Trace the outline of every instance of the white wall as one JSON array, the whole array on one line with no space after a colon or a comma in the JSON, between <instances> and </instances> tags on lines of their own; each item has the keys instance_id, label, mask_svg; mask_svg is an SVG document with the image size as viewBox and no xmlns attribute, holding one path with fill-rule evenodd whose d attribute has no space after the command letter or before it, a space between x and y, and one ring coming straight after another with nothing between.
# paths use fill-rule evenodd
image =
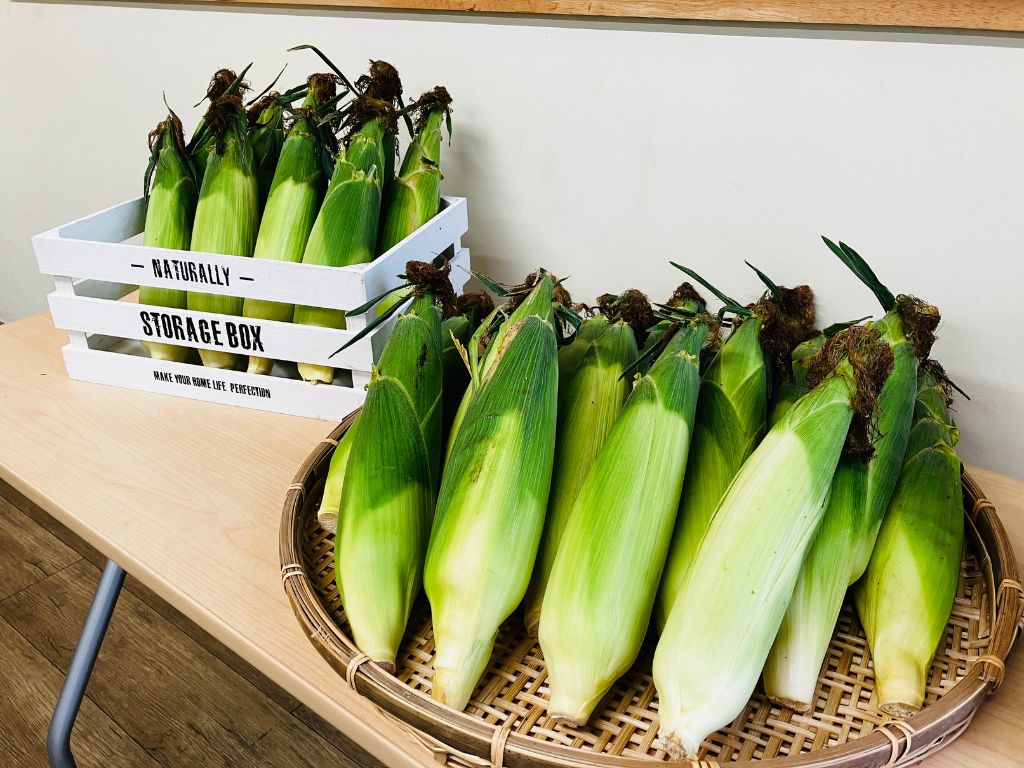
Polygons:
<instances>
[{"instance_id":1,"label":"white wall","mask_svg":"<svg viewBox=\"0 0 1024 768\"><path fill-rule=\"evenodd\" d=\"M10 320L44 309L48 281L36 274L29 235L140 192L147 132L163 115L160 92L189 119L212 69L256 61L251 78L259 86L288 61L292 80L319 66L309 53L284 54L286 47L305 42L317 43L353 72L374 56L397 64L411 94L443 81L455 96L455 142L444 158L447 191L470 196L472 245L478 265L498 278L514 280L538 263L572 277L569 286L581 298L634 285L663 298L679 277L666 260L684 260L745 299L758 289L741 261L748 258L783 282L808 281L816 288L824 320L849 319L875 310L872 300L827 253L817 236L826 232L858 247L895 291L914 292L942 306L946 318L936 353L974 400L959 407L965 459L1023 477L1024 409L1020 238L1024 215L1024 39L1018 36L506 18L450 15L13 3L0 0L0 317Z\"/></svg>"}]
</instances>

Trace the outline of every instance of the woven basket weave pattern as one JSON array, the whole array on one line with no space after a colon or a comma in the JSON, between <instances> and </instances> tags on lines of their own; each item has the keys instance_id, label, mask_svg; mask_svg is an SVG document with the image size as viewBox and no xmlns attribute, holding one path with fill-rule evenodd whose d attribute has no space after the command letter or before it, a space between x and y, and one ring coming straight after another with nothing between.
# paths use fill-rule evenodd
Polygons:
<instances>
[{"instance_id":1,"label":"woven basket weave pattern","mask_svg":"<svg viewBox=\"0 0 1024 768\"><path fill-rule=\"evenodd\" d=\"M667 759L656 740L658 725L657 699L650 671L651 649L648 642L637 663L616 685L584 729L552 724L546 713L546 672L539 644L525 633L520 615L513 615L499 631L492 660L465 713L483 727L470 734L465 718L430 701L433 637L428 604L422 599L415 605L393 679L370 664L350 667L358 652L351 643L343 609L334 580L333 536L317 525L316 510L334 439L316 450L296 478L282 524L282 556L293 606L321 653L379 705L420 728L409 730L448 765L470 768L492 765L644 765ZM850 606L844 607L818 682L814 709L805 716L771 705L759 690L732 724L707 739L696 766L787 765L901 766L914 764L961 733L988 692L996 686L1020 616L1020 597L1016 585L1016 566L1003 540L995 559L986 542L1002 532L991 507L967 477L965 483L967 540L954 609L928 679L925 709L907 724L893 723L873 706L874 679L865 637ZM859 738L865 747L838 763L817 761L836 750L818 751L838 745L856 748ZM955 688L962 703L946 712L937 703ZM453 735L473 748L472 753L451 745ZM402 706L388 707L399 686ZM493 754L498 739L502 750Z\"/></svg>"}]
</instances>

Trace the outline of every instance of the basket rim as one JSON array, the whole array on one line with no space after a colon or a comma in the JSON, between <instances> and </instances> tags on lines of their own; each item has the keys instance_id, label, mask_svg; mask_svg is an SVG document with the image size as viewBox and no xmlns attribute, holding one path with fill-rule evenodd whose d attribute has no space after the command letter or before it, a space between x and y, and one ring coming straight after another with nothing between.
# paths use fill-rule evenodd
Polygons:
<instances>
[{"instance_id":1,"label":"basket rim","mask_svg":"<svg viewBox=\"0 0 1024 768\"><path fill-rule=\"evenodd\" d=\"M285 499L280 526L280 553L284 588L296 617L321 656L359 692L416 735L423 736L488 764L495 743L503 744L503 764L512 768L544 762L552 766L584 766L588 768L648 768L661 762L653 759L603 754L540 741L451 708L410 687L365 658L326 612L303 564L302 539L304 498L313 473L328 461L336 444L360 412L354 410L311 452L296 473ZM914 747L903 728L878 726L871 733L848 742L797 755L727 763L730 768L843 768L854 756L869 765L897 765L906 753L960 734L989 694L997 688L1002 678L1001 665L976 661L967 671L966 676L933 703L901 722L909 727ZM965 533L975 546L988 589L992 629L988 656L1004 661L1016 640L1024 606L1017 561L995 508L966 469L962 473L963 492L971 507L965 506ZM718 766L714 760L693 761L691 766ZM349 670L354 659L358 667Z\"/></svg>"}]
</instances>

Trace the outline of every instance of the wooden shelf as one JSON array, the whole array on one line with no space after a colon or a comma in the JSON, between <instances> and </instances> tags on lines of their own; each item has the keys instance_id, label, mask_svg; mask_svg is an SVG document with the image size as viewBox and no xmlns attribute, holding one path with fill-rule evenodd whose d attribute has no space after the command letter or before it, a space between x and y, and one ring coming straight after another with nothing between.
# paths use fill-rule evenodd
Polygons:
<instances>
[{"instance_id":1,"label":"wooden shelf","mask_svg":"<svg viewBox=\"0 0 1024 768\"><path fill-rule=\"evenodd\" d=\"M840 0L608 0L197 0L203 2L241 5L254 4L433 11L632 18L835 25L941 28L982 30L1024 31L1024 3L1019 0L983 0L972 2L958 2L946 0L861 0L857 2Z\"/></svg>"}]
</instances>

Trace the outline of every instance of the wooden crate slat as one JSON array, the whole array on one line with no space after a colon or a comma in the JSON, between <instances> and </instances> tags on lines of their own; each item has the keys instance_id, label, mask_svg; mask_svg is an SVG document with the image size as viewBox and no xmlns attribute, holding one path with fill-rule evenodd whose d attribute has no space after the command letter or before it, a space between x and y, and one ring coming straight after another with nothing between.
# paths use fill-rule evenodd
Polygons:
<instances>
[{"instance_id":1,"label":"wooden crate slat","mask_svg":"<svg viewBox=\"0 0 1024 768\"><path fill-rule=\"evenodd\" d=\"M62 329L147 341L155 341L193 348L213 349L238 354L347 368L368 369L374 360L374 338L382 346L385 326L378 327L367 337L330 359L331 354L350 340L355 332L186 310L52 293L48 298L54 325ZM195 333L191 337L165 336L168 327L182 334Z\"/></svg>"},{"instance_id":2,"label":"wooden crate slat","mask_svg":"<svg viewBox=\"0 0 1024 768\"><path fill-rule=\"evenodd\" d=\"M320 419L339 421L362 403L365 393L360 389L338 385L314 385L303 381L274 376L258 376L242 372L213 369L195 365L154 360L134 355L88 349L76 349L69 345L62 348L65 364L71 379L187 398Z\"/></svg>"},{"instance_id":3,"label":"wooden crate slat","mask_svg":"<svg viewBox=\"0 0 1024 768\"><path fill-rule=\"evenodd\" d=\"M38 264L43 274L116 283L181 289L221 295L239 296L341 309L355 307L399 283L398 276L409 259L430 259L457 241L469 228L464 198L445 198L446 208L423 227L369 264L341 267L328 267L171 249L161 249L117 241L137 228L125 222L142 202L132 201L32 238ZM90 237L70 237L68 233Z\"/></svg>"}]
</instances>

